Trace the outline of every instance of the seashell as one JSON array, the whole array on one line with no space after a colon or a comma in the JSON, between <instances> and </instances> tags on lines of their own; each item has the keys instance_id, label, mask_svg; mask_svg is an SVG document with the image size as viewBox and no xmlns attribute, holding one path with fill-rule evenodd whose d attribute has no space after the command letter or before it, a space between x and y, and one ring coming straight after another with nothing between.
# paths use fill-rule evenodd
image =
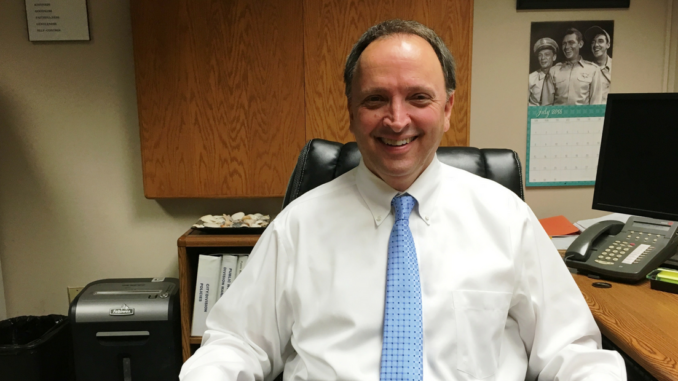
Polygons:
<instances>
[{"instance_id":1,"label":"seashell","mask_svg":"<svg viewBox=\"0 0 678 381\"><path fill-rule=\"evenodd\" d=\"M264 216L260 213L256 213L251 216L256 220L261 220Z\"/></svg>"},{"instance_id":2,"label":"seashell","mask_svg":"<svg viewBox=\"0 0 678 381\"><path fill-rule=\"evenodd\" d=\"M238 221L242 219L245 215L243 212L239 212L232 215L231 216L232 220L234 221Z\"/></svg>"},{"instance_id":3,"label":"seashell","mask_svg":"<svg viewBox=\"0 0 678 381\"><path fill-rule=\"evenodd\" d=\"M204 225L200 224L197 224L197 223L192 226L195 228L204 228Z\"/></svg>"},{"instance_id":4,"label":"seashell","mask_svg":"<svg viewBox=\"0 0 678 381\"><path fill-rule=\"evenodd\" d=\"M225 220L221 226L222 227L231 227L233 224L234 223L230 220Z\"/></svg>"},{"instance_id":5,"label":"seashell","mask_svg":"<svg viewBox=\"0 0 678 381\"><path fill-rule=\"evenodd\" d=\"M201 221L206 222L215 222L215 216L209 215L205 215L200 218Z\"/></svg>"},{"instance_id":6,"label":"seashell","mask_svg":"<svg viewBox=\"0 0 678 381\"><path fill-rule=\"evenodd\" d=\"M257 220L259 221L255 221L251 226L252 227L262 227L266 226L266 222L265 221Z\"/></svg>"},{"instance_id":7,"label":"seashell","mask_svg":"<svg viewBox=\"0 0 678 381\"><path fill-rule=\"evenodd\" d=\"M204 227L214 228L218 228L222 226L221 225L217 223L211 222L205 222L204 225Z\"/></svg>"},{"instance_id":8,"label":"seashell","mask_svg":"<svg viewBox=\"0 0 678 381\"><path fill-rule=\"evenodd\" d=\"M227 215L228 214L223 214L223 219L226 221L232 221L231 216Z\"/></svg>"}]
</instances>

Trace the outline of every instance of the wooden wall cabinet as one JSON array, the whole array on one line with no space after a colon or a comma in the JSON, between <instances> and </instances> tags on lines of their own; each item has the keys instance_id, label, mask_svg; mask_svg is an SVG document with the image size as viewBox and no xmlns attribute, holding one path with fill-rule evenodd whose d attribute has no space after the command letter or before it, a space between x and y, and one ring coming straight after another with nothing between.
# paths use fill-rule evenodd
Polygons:
<instances>
[{"instance_id":1,"label":"wooden wall cabinet","mask_svg":"<svg viewBox=\"0 0 678 381\"><path fill-rule=\"evenodd\" d=\"M149 0L132 0L131 8L136 81L145 196L151 198L205 197L282 197L302 146L311 138L320 138L343 142L351 141L343 80L343 68L347 54L360 35L370 26L387 19L396 18L417 20L433 28L447 44L457 61L457 88L450 130L444 136L442 144L467 146L469 142L470 92L473 0L171 0L160 3Z\"/></svg>"},{"instance_id":2,"label":"wooden wall cabinet","mask_svg":"<svg viewBox=\"0 0 678 381\"><path fill-rule=\"evenodd\" d=\"M191 336L191 332L197 270L199 254L207 254L226 253L249 254L259 238L259 234L243 235L225 235L207 234L191 228L177 240L180 290L182 350L183 358L185 362L201 344L202 337Z\"/></svg>"}]
</instances>

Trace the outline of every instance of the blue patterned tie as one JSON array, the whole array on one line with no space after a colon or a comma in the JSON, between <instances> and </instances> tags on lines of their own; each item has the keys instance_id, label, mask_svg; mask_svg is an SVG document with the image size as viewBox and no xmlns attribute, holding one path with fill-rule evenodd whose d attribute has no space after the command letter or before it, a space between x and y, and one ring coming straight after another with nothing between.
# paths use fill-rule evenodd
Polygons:
<instances>
[{"instance_id":1,"label":"blue patterned tie","mask_svg":"<svg viewBox=\"0 0 678 381\"><path fill-rule=\"evenodd\" d=\"M415 247L409 225L409 216L416 201L412 196L406 194L394 197L391 203L395 211L395 223L390 236L388 252L388 264L386 288L386 299L380 381L404 380L423 380L423 339L421 301L421 292L417 259Z\"/></svg>"}]
</instances>

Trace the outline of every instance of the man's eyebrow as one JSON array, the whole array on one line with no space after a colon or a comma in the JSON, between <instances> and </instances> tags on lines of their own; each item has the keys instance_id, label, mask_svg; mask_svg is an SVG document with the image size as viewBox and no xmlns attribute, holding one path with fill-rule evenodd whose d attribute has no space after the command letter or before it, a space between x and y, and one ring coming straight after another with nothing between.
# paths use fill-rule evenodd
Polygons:
<instances>
[{"instance_id":1,"label":"man's eyebrow","mask_svg":"<svg viewBox=\"0 0 678 381\"><path fill-rule=\"evenodd\" d=\"M363 94L373 94L386 93L390 91L386 88L382 87L368 87L363 89L358 93ZM408 93L420 91L423 92L434 92L433 88L429 86L408 86L410 87L405 87L405 91Z\"/></svg>"},{"instance_id":2,"label":"man's eyebrow","mask_svg":"<svg viewBox=\"0 0 678 381\"><path fill-rule=\"evenodd\" d=\"M407 92L418 92L416 91L425 92L434 92L434 90L432 87L426 86L413 86L409 87L406 87Z\"/></svg>"},{"instance_id":3,"label":"man's eyebrow","mask_svg":"<svg viewBox=\"0 0 678 381\"><path fill-rule=\"evenodd\" d=\"M368 88L364 88L359 91L360 94L365 94L382 93L387 92L386 88L382 87L366 87Z\"/></svg>"}]
</instances>

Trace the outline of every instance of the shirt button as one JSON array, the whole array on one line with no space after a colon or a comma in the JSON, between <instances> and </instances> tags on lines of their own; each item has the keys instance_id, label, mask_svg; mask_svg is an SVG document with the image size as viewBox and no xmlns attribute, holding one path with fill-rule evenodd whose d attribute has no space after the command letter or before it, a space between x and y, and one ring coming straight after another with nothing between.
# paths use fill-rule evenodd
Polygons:
<instances>
[{"instance_id":1,"label":"shirt button","mask_svg":"<svg viewBox=\"0 0 678 381\"><path fill-rule=\"evenodd\" d=\"M429 217L427 215L425 218L426 221L429 221Z\"/></svg>"},{"instance_id":2,"label":"shirt button","mask_svg":"<svg viewBox=\"0 0 678 381\"><path fill-rule=\"evenodd\" d=\"M381 221L381 216L377 216L376 219L377 221Z\"/></svg>"}]
</instances>

